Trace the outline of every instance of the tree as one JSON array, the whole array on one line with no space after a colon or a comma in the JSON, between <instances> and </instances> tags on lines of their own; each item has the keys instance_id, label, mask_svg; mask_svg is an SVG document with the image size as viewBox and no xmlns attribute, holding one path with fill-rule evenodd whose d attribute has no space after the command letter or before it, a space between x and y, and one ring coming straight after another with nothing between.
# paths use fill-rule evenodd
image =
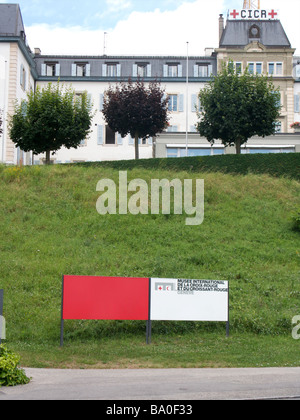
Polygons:
<instances>
[{"instance_id":1,"label":"tree","mask_svg":"<svg viewBox=\"0 0 300 420\"><path fill-rule=\"evenodd\" d=\"M123 82L119 83L114 87L110 86L104 96L103 115L109 127L115 132L117 132L123 137L129 134L135 139L135 158L139 160L139 153L138 142L140 138L145 139L155 136L163 131L166 127L168 123L168 100L165 95L158 82L151 82L148 88L146 88L143 81L139 78L135 84L130 78L127 83Z\"/></svg>"},{"instance_id":2,"label":"tree","mask_svg":"<svg viewBox=\"0 0 300 420\"><path fill-rule=\"evenodd\" d=\"M235 69L233 63L230 61L228 65L224 64L220 73L212 79L204 89L199 94L202 111L199 115L200 121L197 125L197 129L201 136L205 137L212 145L216 139L220 139L225 146L230 146L235 145L237 154L241 153L241 145L247 142L248 139L256 135L262 137L275 134L276 130L276 123L280 116L280 96L279 89L275 89L273 82L268 76L251 74L247 69L242 73L237 69Z\"/></svg>"},{"instance_id":3,"label":"tree","mask_svg":"<svg viewBox=\"0 0 300 420\"><path fill-rule=\"evenodd\" d=\"M65 88L58 83L54 85L50 83L44 88L37 87L35 92L29 92L27 95L27 101L23 100L18 104L15 105L15 114L11 116L9 125L10 137L17 147L26 152L31 151L35 154L46 153L46 163L50 164L50 153L55 152L64 146L69 149L78 147L81 141L85 139L90 131L92 116L92 108L86 92L77 97L72 87Z\"/></svg>"}]
</instances>

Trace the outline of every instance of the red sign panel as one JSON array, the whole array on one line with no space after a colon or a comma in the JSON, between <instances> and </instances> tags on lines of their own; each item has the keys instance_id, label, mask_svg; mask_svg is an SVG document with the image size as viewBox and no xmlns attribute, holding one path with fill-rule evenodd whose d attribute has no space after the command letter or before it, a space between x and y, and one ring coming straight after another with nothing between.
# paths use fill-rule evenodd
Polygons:
<instances>
[{"instance_id":1,"label":"red sign panel","mask_svg":"<svg viewBox=\"0 0 300 420\"><path fill-rule=\"evenodd\" d=\"M66 320L70 319L75 320L148 320L149 312L149 278L132 278L110 277L74 276L64 276L63 287L63 300L62 319Z\"/></svg>"}]
</instances>

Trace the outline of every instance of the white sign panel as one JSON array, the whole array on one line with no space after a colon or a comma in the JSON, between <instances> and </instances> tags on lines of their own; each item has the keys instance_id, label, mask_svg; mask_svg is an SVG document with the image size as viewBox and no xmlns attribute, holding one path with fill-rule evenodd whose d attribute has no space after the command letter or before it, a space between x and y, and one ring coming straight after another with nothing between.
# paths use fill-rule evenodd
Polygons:
<instances>
[{"instance_id":1,"label":"white sign panel","mask_svg":"<svg viewBox=\"0 0 300 420\"><path fill-rule=\"evenodd\" d=\"M167 279L151 278L151 320L172 321L222 321L227 322L229 319L228 301L229 297L229 285L228 281L176 279Z\"/></svg>"},{"instance_id":2,"label":"white sign panel","mask_svg":"<svg viewBox=\"0 0 300 420\"><path fill-rule=\"evenodd\" d=\"M273 9L271 10L252 9L248 9L238 10L235 9L229 12L229 19L240 20L271 20L278 19L278 11Z\"/></svg>"}]
</instances>

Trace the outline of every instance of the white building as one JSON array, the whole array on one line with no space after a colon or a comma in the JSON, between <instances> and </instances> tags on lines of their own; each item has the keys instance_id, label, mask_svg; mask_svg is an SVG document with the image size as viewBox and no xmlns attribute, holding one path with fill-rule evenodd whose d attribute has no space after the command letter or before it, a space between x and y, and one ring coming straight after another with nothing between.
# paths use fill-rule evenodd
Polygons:
<instances>
[{"instance_id":1,"label":"white building","mask_svg":"<svg viewBox=\"0 0 300 420\"><path fill-rule=\"evenodd\" d=\"M92 134L76 149L62 149L52 156L53 162L96 161L134 159L134 144L130 136L124 139L106 126L102 113L103 95L109 84L123 80L127 81L130 76L133 80L141 75L146 83L157 78L168 95L171 114L170 128L155 139L140 142L140 158L185 156L187 149L189 155L210 155L234 152L234 148L224 148L219 142L213 147L194 130L197 119L198 93L209 80L211 75L216 74L221 61L232 59L243 67L250 63L265 72L270 70L272 62L275 66L274 80L281 90L283 110L277 134L268 139L252 138L243 150L244 153L261 152L300 152L300 138L290 127L291 122L300 120L300 57L296 57L279 20L237 19L237 15L227 20L225 27L223 16L219 17L220 37L220 44L215 50L207 48L205 56L187 58L178 56L167 57L153 56L55 56L43 55L39 49L32 52L26 42L25 31L19 6L15 4L0 4L0 107L4 115L3 133L1 139L0 160L4 163L43 163L44 156L33 156L16 149L9 138L7 123L7 116L13 114L15 101L26 98L26 92L38 85L42 86L59 79L61 83L71 84L77 94L87 91L94 105L95 116L92 125Z\"/></svg>"}]
</instances>

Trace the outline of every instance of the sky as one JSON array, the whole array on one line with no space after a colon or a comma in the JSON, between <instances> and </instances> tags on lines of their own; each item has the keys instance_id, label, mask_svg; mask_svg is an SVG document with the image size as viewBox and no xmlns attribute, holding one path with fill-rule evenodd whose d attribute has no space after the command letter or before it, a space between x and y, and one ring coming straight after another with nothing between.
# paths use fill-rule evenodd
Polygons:
<instances>
[{"instance_id":1,"label":"sky","mask_svg":"<svg viewBox=\"0 0 300 420\"><path fill-rule=\"evenodd\" d=\"M26 0L6 1L0 0L0 3L14 3L19 2L28 42L32 50L37 47L42 50L42 54L69 55L102 55L104 51L108 55L187 55L204 55L205 48L218 48L218 19L221 12L226 17L229 9L242 9L244 0ZM300 55L300 27L299 23L300 9L300 0L261 0L261 8L278 10L280 19L293 48L297 49L296 54Z\"/></svg>"}]
</instances>

